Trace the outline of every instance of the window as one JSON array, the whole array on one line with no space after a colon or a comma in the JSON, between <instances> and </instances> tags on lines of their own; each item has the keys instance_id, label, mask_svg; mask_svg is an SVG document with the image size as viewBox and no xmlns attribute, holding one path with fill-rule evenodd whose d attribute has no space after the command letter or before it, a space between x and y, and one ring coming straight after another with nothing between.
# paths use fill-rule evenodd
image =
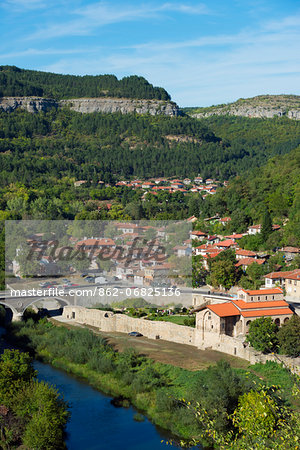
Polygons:
<instances>
[{"instance_id":1,"label":"window","mask_svg":"<svg viewBox=\"0 0 300 450\"><path fill-rule=\"evenodd\" d=\"M258 301L260 301L260 295L258 298Z\"/></svg>"},{"instance_id":2,"label":"window","mask_svg":"<svg viewBox=\"0 0 300 450\"><path fill-rule=\"evenodd\" d=\"M274 299L274 294L272 297L273 301Z\"/></svg>"},{"instance_id":3,"label":"window","mask_svg":"<svg viewBox=\"0 0 300 450\"><path fill-rule=\"evenodd\" d=\"M251 297L251 301L253 301L253 297Z\"/></svg>"},{"instance_id":4,"label":"window","mask_svg":"<svg viewBox=\"0 0 300 450\"><path fill-rule=\"evenodd\" d=\"M268 298L269 297L265 296L265 300L268 300Z\"/></svg>"}]
</instances>

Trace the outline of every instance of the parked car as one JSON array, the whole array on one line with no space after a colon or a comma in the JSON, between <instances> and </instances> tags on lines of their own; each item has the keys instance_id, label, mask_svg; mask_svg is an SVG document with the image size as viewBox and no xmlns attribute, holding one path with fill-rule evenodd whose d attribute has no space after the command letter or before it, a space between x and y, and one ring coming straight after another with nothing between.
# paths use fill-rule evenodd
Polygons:
<instances>
[{"instance_id":1,"label":"parked car","mask_svg":"<svg viewBox=\"0 0 300 450\"><path fill-rule=\"evenodd\" d=\"M102 276L98 276L100 277L95 277L94 282L97 284L102 284L100 285L106 284L108 283L106 278Z\"/></svg>"},{"instance_id":2,"label":"parked car","mask_svg":"<svg viewBox=\"0 0 300 450\"><path fill-rule=\"evenodd\" d=\"M141 337L144 336L140 333L136 331L133 331L127 334L130 336L137 337Z\"/></svg>"},{"instance_id":3,"label":"parked car","mask_svg":"<svg viewBox=\"0 0 300 450\"><path fill-rule=\"evenodd\" d=\"M93 277L89 277L91 276L87 277L86 276L85 280L90 283L94 283L95 282L95 278Z\"/></svg>"},{"instance_id":4,"label":"parked car","mask_svg":"<svg viewBox=\"0 0 300 450\"><path fill-rule=\"evenodd\" d=\"M87 277L89 275L86 273L82 273L80 276L83 278Z\"/></svg>"}]
</instances>

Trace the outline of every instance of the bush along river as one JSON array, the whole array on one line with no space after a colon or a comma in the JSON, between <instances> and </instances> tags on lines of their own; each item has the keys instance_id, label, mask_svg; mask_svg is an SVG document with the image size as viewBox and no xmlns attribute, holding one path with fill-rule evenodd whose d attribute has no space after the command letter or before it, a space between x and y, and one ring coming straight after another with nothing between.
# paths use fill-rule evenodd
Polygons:
<instances>
[{"instance_id":1,"label":"bush along river","mask_svg":"<svg viewBox=\"0 0 300 450\"><path fill-rule=\"evenodd\" d=\"M87 378L83 378L79 372L74 371L75 376L65 371L70 372L70 368L63 364L56 364L59 368L40 361L41 353L35 352L39 360L34 360L34 367L37 371L37 379L48 383L56 388L69 406L71 415L66 427L66 444L68 449L80 450L84 449L89 450L116 450L120 449L141 450L153 450L165 448L172 439L174 447L180 447L170 432L153 424L149 419L139 412L121 395L119 399L107 395L87 384ZM5 338L5 330L1 328L1 354L5 348L14 349L12 348L32 349L33 345L28 345L28 334L25 338L26 333L22 333L22 337L27 343L25 347L15 337L14 332L8 334ZM19 331L28 328L25 324L19 324ZM72 331L60 328L60 332L72 334ZM51 361L50 355L42 360ZM41 336L38 332L37 339L41 342ZM47 328L48 324L44 324L39 328ZM49 324L54 329L59 329ZM80 333L82 338L84 334Z\"/></svg>"},{"instance_id":2,"label":"bush along river","mask_svg":"<svg viewBox=\"0 0 300 450\"><path fill-rule=\"evenodd\" d=\"M28 351L37 359L35 363L40 379L55 385L70 405L72 414L66 430L67 434L66 444L69 449L129 450L160 449L166 446L171 434L178 436L186 442L201 442L205 448L247 449L252 448L267 449L276 448L284 450L299 447L300 427L299 378L292 375L282 366L274 362L234 369L225 360L202 370L192 371L154 361L130 348L118 353L103 337L87 329L58 326L45 319L37 320L29 319L9 325L6 339L10 345ZM55 445L59 432L61 443L63 438L62 430L65 425L65 405L60 409L56 393L42 382L32 381L32 369L28 362L29 354L16 351L3 353L0 368L0 392L3 399L0 414L8 409L12 419L20 421L16 424L22 432L22 419L26 417L25 431L19 440L26 448L38 450L63 448ZM18 391L14 398L9 394L19 387L13 375L21 372L25 388ZM18 363L12 372L10 356L14 353ZM40 445L34 444L39 436L44 442ZM144 413L151 421L136 412L134 408ZM53 427L57 424L62 425L53 432ZM170 430L165 437L162 430ZM46 437L52 445L45 445ZM0 430L3 435L3 428L0 422ZM42 436L37 435L43 430Z\"/></svg>"}]
</instances>

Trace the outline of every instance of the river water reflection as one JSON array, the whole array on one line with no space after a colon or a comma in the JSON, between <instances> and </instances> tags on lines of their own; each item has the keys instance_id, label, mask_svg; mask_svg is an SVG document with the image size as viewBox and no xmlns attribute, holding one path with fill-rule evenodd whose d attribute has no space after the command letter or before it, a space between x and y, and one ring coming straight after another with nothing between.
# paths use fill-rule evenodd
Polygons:
<instances>
[{"instance_id":1,"label":"river water reflection","mask_svg":"<svg viewBox=\"0 0 300 450\"><path fill-rule=\"evenodd\" d=\"M71 419L67 426L67 430L68 436L66 441L68 449L75 450L150 450L164 449L167 446L165 442L161 443L163 436L151 422L147 419L143 422L136 422L133 418L136 411L132 408L121 408L116 407L111 404L111 398L94 389L88 385L73 377L48 365L36 361L34 365L38 372L38 378L56 386L59 392L63 393L65 400L71 405Z\"/></svg>"}]
</instances>

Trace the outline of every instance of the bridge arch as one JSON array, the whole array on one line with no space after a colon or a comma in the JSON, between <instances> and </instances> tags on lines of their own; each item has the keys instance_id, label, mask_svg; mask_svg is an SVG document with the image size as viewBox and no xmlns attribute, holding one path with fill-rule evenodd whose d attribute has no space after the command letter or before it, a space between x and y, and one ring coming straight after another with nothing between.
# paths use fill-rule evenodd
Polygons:
<instances>
[{"instance_id":1,"label":"bridge arch","mask_svg":"<svg viewBox=\"0 0 300 450\"><path fill-rule=\"evenodd\" d=\"M54 300L59 303L61 307L67 306L71 305L70 301L68 300L57 297L50 297L52 298L47 297L45 298L36 298L24 307L22 311L22 315L23 315L25 311L36 303L40 302L44 300ZM45 309L47 309L46 307Z\"/></svg>"},{"instance_id":2,"label":"bridge arch","mask_svg":"<svg viewBox=\"0 0 300 450\"><path fill-rule=\"evenodd\" d=\"M54 300L58 302L62 306L70 306L71 304L69 300L64 299L57 297L50 297L42 298L38 297L40 298L36 298L31 302L24 307L23 312L24 313L26 309L38 302L40 302L44 300Z\"/></svg>"},{"instance_id":3,"label":"bridge arch","mask_svg":"<svg viewBox=\"0 0 300 450\"><path fill-rule=\"evenodd\" d=\"M27 305L27 302L23 300L23 301L19 300L19 301L16 305L12 305L12 302L1 300L0 301L0 305L4 306L6 308L10 309L12 313L12 321L15 321L22 320L23 315L26 310L27 309L35 304L35 303L51 299L57 301L61 306L62 307L66 306L71 305L70 301L64 298L56 297L48 297L44 298L38 297L33 299Z\"/></svg>"},{"instance_id":4,"label":"bridge arch","mask_svg":"<svg viewBox=\"0 0 300 450\"><path fill-rule=\"evenodd\" d=\"M23 313L20 313L15 307L8 303L0 300L0 305L4 307L6 308L4 309L10 309L10 310L12 313L12 321L14 321L21 320L22 318Z\"/></svg>"}]
</instances>

